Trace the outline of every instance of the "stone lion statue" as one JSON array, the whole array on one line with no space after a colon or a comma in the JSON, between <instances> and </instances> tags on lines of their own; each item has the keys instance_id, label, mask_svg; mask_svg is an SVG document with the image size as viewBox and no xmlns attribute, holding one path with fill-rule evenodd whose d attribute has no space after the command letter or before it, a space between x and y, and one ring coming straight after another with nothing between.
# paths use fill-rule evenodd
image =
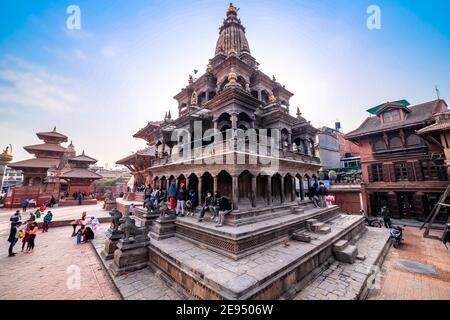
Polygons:
<instances>
[{"instance_id":1,"label":"stone lion statue","mask_svg":"<svg viewBox=\"0 0 450 320\"><path fill-rule=\"evenodd\" d=\"M172 215L173 215L173 210L172 210L167 206L166 202L162 201L158 206L158 210L160 215L160 218L169 217Z\"/></svg>"},{"instance_id":2,"label":"stone lion statue","mask_svg":"<svg viewBox=\"0 0 450 320\"><path fill-rule=\"evenodd\" d=\"M145 233L146 229L137 227L135 223L135 220L130 217L131 216L127 216L120 219L121 225L120 223L120 228L124 235L123 239L126 241L130 239L130 237L145 236Z\"/></svg>"},{"instance_id":3,"label":"stone lion statue","mask_svg":"<svg viewBox=\"0 0 450 320\"><path fill-rule=\"evenodd\" d=\"M120 221L122 217L123 216L121 212L115 208L109 212L109 213L112 219L110 228L114 231L119 231Z\"/></svg>"}]
</instances>

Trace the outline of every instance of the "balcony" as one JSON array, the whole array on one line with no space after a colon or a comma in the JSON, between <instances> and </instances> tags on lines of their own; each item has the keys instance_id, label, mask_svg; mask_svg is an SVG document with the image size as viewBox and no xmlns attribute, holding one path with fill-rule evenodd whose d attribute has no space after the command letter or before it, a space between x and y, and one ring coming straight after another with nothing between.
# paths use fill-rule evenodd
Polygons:
<instances>
[{"instance_id":1,"label":"balcony","mask_svg":"<svg viewBox=\"0 0 450 320\"><path fill-rule=\"evenodd\" d=\"M285 160L298 161L307 164L320 165L320 158L314 157L289 150L284 149L280 149L278 145L264 147L267 150L261 150L259 146L253 146L250 149L250 142L238 140L234 138L192 149L190 154L184 155L179 151L174 148L171 156L167 154L164 156L155 158L152 162L152 167L173 164L184 163L207 158L230 154L230 153L235 152L245 153L246 155L265 156Z\"/></svg>"}]
</instances>

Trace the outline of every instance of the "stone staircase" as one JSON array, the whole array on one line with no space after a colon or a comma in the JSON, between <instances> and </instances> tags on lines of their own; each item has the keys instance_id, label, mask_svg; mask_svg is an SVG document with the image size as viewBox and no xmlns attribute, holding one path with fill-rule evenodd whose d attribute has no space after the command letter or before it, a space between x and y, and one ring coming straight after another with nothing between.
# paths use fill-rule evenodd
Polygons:
<instances>
[{"instance_id":1,"label":"stone staircase","mask_svg":"<svg viewBox=\"0 0 450 320\"><path fill-rule=\"evenodd\" d=\"M356 246L354 245L350 245L348 241L346 240L340 240L334 244L333 247L333 252L336 259L338 261L351 264L355 263L356 259L358 255L358 250Z\"/></svg>"}]
</instances>

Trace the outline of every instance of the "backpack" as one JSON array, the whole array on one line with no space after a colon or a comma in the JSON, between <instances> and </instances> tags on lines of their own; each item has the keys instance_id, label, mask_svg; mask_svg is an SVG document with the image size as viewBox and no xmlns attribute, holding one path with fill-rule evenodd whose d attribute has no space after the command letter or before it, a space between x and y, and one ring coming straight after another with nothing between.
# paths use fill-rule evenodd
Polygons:
<instances>
[{"instance_id":1,"label":"backpack","mask_svg":"<svg viewBox=\"0 0 450 320\"><path fill-rule=\"evenodd\" d=\"M37 210L35 214L36 216L36 218L40 218L41 216L41 214L40 210Z\"/></svg>"}]
</instances>

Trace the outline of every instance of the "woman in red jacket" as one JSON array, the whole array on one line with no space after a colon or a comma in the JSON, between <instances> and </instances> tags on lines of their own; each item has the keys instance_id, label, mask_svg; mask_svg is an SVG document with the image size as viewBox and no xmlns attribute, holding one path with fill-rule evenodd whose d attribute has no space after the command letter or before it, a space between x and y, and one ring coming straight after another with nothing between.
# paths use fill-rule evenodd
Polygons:
<instances>
[{"instance_id":1,"label":"woman in red jacket","mask_svg":"<svg viewBox=\"0 0 450 320\"><path fill-rule=\"evenodd\" d=\"M33 223L30 227L26 232L28 235L29 236L28 241L27 251L28 253L33 251L35 244L35 238L37 234L38 230L38 226L36 222L33 222Z\"/></svg>"}]
</instances>

